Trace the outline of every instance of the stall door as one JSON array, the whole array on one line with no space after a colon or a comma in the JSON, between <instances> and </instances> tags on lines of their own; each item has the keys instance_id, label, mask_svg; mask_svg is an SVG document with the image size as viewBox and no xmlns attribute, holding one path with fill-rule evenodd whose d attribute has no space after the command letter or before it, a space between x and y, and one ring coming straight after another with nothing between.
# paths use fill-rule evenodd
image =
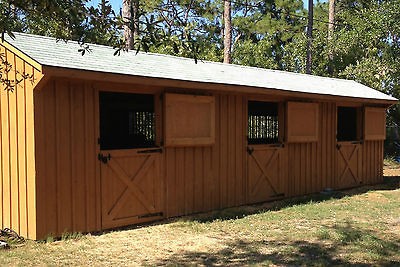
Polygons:
<instances>
[{"instance_id":1,"label":"stall door","mask_svg":"<svg viewBox=\"0 0 400 267\"><path fill-rule=\"evenodd\" d=\"M279 147L263 146L248 146L248 197L250 203L255 203L267 201L279 197L283 197L283 190L282 186L283 176L282 152L283 148Z\"/></svg>"},{"instance_id":2,"label":"stall door","mask_svg":"<svg viewBox=\"0 0 400 267\"><path fill-rule=\"evenodd\" d=\"M162 207L162 186L163 184L161 172L161 155L159 150L155 149L147 150L124 150L102 151L99 157L102 162L101 167L102 208L102 224L103 228L109 228L133 224L163 218Z\"/></svg>"},{"instance_id":3,"label":"stall door","mask_svg":"<svg viewBox=\"0 0 400 267\"><path fill-rule=\"evenodd\" d=\"M159 219L163 217L163 197L162 154L162 149L156 145L156 129L155 96L146 94L139 94L100 92L99 97L100 119L100 152L97 159L101 162L101 195L102 225L103 229L135 224Z\"/></svg>"},{"instance_id":4,"label":"stall door","mask_svg":"<svg viewBox=\"0 0 400 267\"><path fill-rule=\"evenodd\" d=\"M358 142L339 142L337 145L337 168L338 172L337 175L336 188L340 189L354 187L362 183L361 177L362 167L362 145Z\"/></svg>"}]
</instances>

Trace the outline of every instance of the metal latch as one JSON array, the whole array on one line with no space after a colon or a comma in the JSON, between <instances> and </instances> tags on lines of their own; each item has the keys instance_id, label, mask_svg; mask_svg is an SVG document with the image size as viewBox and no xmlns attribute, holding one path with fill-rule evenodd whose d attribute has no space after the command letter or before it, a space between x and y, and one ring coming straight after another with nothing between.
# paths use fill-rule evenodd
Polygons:
<instances>
[{"instance_id":1,"label":"metal latch","mask_svg":"<svg viewBox=\"0 0 400 267\"><path fill-rule=\"evenodd\" d=\"M108 152L108 155L104 155L101 153L99 153L98 156L98 160L103 162L105 165L111 158L111 156Z\"/></svg>"}]
</instances>

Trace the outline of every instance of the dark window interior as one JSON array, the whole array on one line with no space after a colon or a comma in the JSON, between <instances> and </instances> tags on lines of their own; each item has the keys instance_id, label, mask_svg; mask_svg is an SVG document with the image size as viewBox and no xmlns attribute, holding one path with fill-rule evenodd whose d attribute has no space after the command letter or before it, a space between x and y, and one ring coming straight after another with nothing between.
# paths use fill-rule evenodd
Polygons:
<instances>
[{"instance_id":1,"label":"dark window interior","mask_svg":"<svg viewBox=\"0 0 400 267\"><path fill-rule=\"evenodd\" d=\"M100 92L100 146L102 150L141 148L155 146L155 124L154 101L153 95L140 94L120 93Z\"/></svg>"},{"instance_id":2,"label":"dark window interior","mask_svg":"<svg viewBox=\"0 0 400 267\"><path fill-rule=\"evenodd\" d=\"M248 101L248 144L266 144L277 143L279 139L278 114L278 103L270 102Z\"/></svg>"},{"instance_id":3,"label":"dark window interior","mask_svg":"<svg viewBox=\"0 0 400 267\"><path fill-rule=\"evenodd\" d=\"M356 141L358 138L358 115L357 108L351 107L338 107L337 112L337 140L340 141Z\"/></svg>"}]
</instances>

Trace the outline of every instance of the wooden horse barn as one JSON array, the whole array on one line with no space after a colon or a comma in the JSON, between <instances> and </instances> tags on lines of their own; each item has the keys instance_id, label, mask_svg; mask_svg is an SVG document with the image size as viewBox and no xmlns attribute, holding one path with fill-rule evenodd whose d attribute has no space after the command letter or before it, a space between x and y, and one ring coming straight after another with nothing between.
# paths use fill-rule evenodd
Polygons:
<instances>
[{"instance_id":1,"label":"wooden horse barn","mask_svg":"<svg viewBox=\"0 0 400 267\"><path fill-rule=\"evenodd\" d=\"M122 52L120 56L114 56L114 50L110 47L90 45L91 51L82 56L76 42L66 42L39 36L16 33L14 41L8 37L0 45L2 60L3 77L20 81L13 91L1 89L0 165L1 183L0 228L8 227L31 239L42 239L49 235L58 236L65 232L88 232L158 220L165 218L302 195L321 191L327 188L340 189L382 182L383 154L386 109L398 101L394 98L353 81L327 78L286 72L207 62L149 53Z\"/></svg>"}]
</instances>

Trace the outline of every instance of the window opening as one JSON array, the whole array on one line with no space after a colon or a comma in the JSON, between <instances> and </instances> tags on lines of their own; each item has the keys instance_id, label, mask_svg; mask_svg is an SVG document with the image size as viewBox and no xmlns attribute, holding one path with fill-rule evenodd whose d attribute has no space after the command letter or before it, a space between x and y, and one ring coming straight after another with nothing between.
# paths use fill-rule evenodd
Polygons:
<instances>
[{"instance_id":1,"label":"window opening","mask_svg":"<svg viewBox=\"0 0 400 267\"><path fill-rule=\"evenodd\" d=\"M278 103L270 102L248 101L248 144L266 144L277 143L279 140L278 108Z\"/></svg>"},{"instance_id":2,"label":"window opening","mask_svg":"<svg viewBox=\"0 0 400 267\"><path fill-rule=\"evenodd\" d=\"M154 100L154 96L145 94L116 93L106 92L100 92L100 146L102 150L122 149L141 148L155 146L155 123Z\"/></svg>"},{"instance_id":3,"label":"window opening","mask_svg":"<svg viewBox=\"0 0 400 267\"><path fill-rule=\"evenodd\" d=\"M359 130L358 109L354 107L338 107L337 112L337 141L355 141L359 139Z\"/></svg>"}]
</instances>

